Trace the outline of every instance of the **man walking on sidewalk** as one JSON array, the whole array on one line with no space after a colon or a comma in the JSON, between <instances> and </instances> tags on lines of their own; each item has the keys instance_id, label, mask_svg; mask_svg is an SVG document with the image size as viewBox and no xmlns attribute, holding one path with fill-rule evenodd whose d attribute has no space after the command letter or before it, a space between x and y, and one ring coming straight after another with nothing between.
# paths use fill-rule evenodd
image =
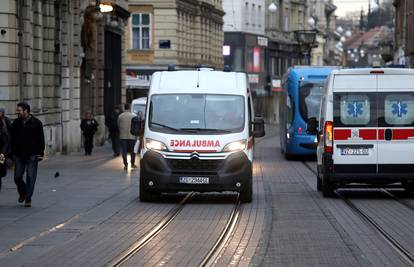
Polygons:
<instances>
[{"instance_id":1,"label":"man walking on sidewalk","mask_svg":"<svg viewBox=\"0 0 414 267\"><path fill-rule=\"evenodd\" d=\"M15 158L15 170L14 179L18 189L19 197L18 202L21 203L25 200L25 207L31 207L31 201L37 176L38 161L42 159L44 155L45 144L43 128L42 122L30 114L30 105L24 102L20 102L17 105L16 113L17 111L18 118L13 122L11 130L12 149L12 153ZM26 182L24 181L23 176L26 171Z\"/></svg>"},{"instance_id":2,"label":"man walking on sidewalk","mask_svg":"<svg viewBox=\"0 0 414 267\"><path fill-rule=\"evenodd\" d=\"M131 121L136 115L130 111L130 107L129 104L125 104L125 111L119 115L118 120L118 124L120 135L120 139L122 156L124 165L124 169L127 170L128 166L127 156L129 151L131 157L131 168L136 168L135 163L135 154L133 150L135 145L136 137L130 133L131 129Z\"/></svg>"},{"instance_id":3,"label":"man walking on sidewalk","mask_svg":"<svg viewBox=\"0 0 414 267\"><path fill-rule=\"evenodd\" d=\"M119 135L118 118L121 113L121 108L117 106L115 106L113 111L106 119L106 125L108 128L109 132L109 136L111 140L112 145L112 149L114 153L114 157L118 157L120 153L120 139Z\"/></svg>"}]
</instances>

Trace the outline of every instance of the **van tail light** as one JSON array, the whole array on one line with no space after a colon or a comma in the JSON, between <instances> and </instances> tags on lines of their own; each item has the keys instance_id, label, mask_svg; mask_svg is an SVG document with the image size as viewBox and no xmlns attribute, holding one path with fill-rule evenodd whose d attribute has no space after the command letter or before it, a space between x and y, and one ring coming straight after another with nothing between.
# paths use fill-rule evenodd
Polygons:
<instances>
[{"instance_id":1,"label":"van tail light","mask_svg":"<svg viewBox=\"0 0 414 267\"><path fill-rule=\"evenodd\" d=\"M333 152L333 123L330 121L326 121L324 127L324 152L332 154Z\"/></svg>"}]
</instances>

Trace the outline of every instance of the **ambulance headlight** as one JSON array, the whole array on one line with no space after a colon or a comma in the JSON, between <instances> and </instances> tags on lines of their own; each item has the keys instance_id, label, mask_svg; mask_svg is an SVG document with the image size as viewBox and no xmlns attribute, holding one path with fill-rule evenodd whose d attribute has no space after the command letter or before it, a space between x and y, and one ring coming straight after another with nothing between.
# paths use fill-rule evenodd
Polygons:
<instances>
[{"instance_id":1,"label":"ambulance headlight","mask_svg":"<svg viewBox=\"0 0 414 267\"><path fill-rule=\"evenodd\" d=\"M241 140L239 141L233 142L228 144L224 147L223 152L231 152L242 151L246 149L247 145L247 141L245 140Z\"/></svg>"},{"instance_id":2,"label":"ambulance headlight","mask_svg":"<svg viewBox=\"0 0 414 267\"><path fill-rule=\"evenodd\" d=\"M166 151L168 150L166 146L166 145L161 142L151 139L147 138L146 140L145 138L145 145L146 149L151 150L162 151Z\"/></svg>"}]
</instances>

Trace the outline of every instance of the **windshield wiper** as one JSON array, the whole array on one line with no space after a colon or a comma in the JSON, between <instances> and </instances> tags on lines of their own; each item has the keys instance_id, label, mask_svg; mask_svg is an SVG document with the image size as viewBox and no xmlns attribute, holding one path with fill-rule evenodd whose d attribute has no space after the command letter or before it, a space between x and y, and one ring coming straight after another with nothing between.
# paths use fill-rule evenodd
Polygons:
<instances>
[{"instance_id":1,"label":"windshield wiper","mask_svg":"<svg viewBox=\"0 0 414 267\"><path fill-rule=\"evenodd\" d=\"M179 131L182 129L179 129L166 125L154 122L151 122L151 125L154 125L162 127L168 129L175 131Z\"/></svg>"},{"instance_id":2,"label":"windshield wiper","mask_svg":"<svg viewBox=\"0 0 414 267\"><path fill-rule=\"evenodd\" d=\"M201 131L214 132L231 133L232 133L232 131L223 129L219 129L205 128L181 128L178 130L187 131Z\"/></svg>"}]
</instances>

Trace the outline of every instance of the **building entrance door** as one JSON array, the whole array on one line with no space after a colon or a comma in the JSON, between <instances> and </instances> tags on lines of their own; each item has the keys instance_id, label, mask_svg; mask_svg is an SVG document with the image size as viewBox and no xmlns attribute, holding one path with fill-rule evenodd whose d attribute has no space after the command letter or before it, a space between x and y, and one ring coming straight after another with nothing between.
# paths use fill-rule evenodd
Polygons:
<instances>
[{"instance_id":1,"label":"building entrance door","mask_svg":"<svg viewBox=\"0 0 414 267\"><path fill-rule=\"evenodd\" d=\"M104 113L107 117L112 111L115 106L121 103L121 41L121 35L110 31L105 31L105 51L104 74Z\"/></svg>"}]
</instances>

